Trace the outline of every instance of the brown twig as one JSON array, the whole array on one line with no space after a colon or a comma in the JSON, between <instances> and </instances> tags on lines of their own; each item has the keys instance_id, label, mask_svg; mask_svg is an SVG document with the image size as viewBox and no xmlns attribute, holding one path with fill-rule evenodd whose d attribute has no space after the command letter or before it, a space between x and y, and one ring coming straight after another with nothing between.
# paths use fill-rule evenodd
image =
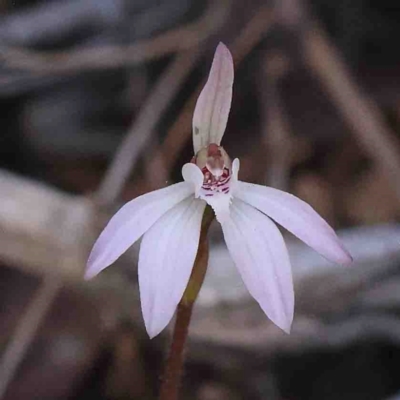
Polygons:
<instances>
[{"instance_id":1,"label":"brown twig","mask_svg":"<svg viewBox=\"0 0 400 400\"><path fill-rule=\"evenodd\" d=\"M149 97L123 140L106 173L95 196L96 201L100 204L105 206L111 204L118 198L129 175L143 149L149 142L159 119L166 109L181 86L184 80L192 69L199 57L199 52L192 51L178 55L167 68L167 70L161 77L155 86Z\"/></svg>"},{"instance_id":2,"label":"brown twig","mask_svg":"<svg viewBox=\"0 0 400 400\"><path fill-rule=\"evenodd\" d=\"M56 190L15 176L9 173L1 172L0 177L1 194L3 194L0 210L0 223L1 241L0 255L5 259L44 276L39 288L19 321L12 337L8 343L0 359L0 400L4 396L7 390L37 333L40 326L47 314L62 286L71 279L81 278L88 252L87 245L87 240L91 235L90 222L92 211L91 203L84 198L67 195ZM13 212L9 212L11 204Z\"/></svg>"},{"instance_id":3,"label":"brown twig","mask_svg":"<svg viewBox=\"0 0 400 400\"><path fill-rule=\"evenodd\" d=\"M387 126L379 109L373 101L356 83L347 65L320 25L314 21L308 28L301 30L301 43L306 64L314 75L318 78L321 84L328 94L343 118L351 128L358 141L364 149L391 181L394 189L400 199L400 153L398 144L393 133Z\"/></svg>"},{"instance_id":4,"label":"brown twig","mask_svg":"<svg viewBox=\"0 0 400 400\"><path fill-rule=\"evenodd\" d=\"M265 120L263 124L263 141L267 149L268 157L268 167L266 172L265 181L267 185L283 190L287 190L289 174L293 144L289 124L285 112L280 93L279 85L281 80L288 70L288 65L289 61L287 57L284 53L275 51L273 54L267 54L264 60L261 89L261 98L264 110Z\"/></svg>"},{"instance_id":5,"label":"brown twig","mask_svg":"<svg viewBox=\"0 0 400 400\"><path fill-rule=\"evenodd\" d=\"M145 174L146 186L151 190L155 190L167 184L169 175L164 163L163 156L160 151L160 147L159 143L155 144L152 144L151 148L149 148L148 156L145 161Z\"/></svg>"},{"instance_id":6,"label":"brown twig","mask_svg":"<svg viewBox=\"0 0 400 400\"><path fill-rule=\"evenodd\" d=\"M16 68L42 74L62 74L86 70L116 68L124 66L132 66L173 53L187 50L198 46L220 27L224 20L229 8L230 0L222 0L220 1L210 1L208 9L200 19L194 22L161 34L157 37L126 46L104 46L96 48L83 48L67 51L47 53L18 48L6 47L0 47L0 61L8 67Z\"/></svg>"},{"instance_id":7,"label":"brown twig","mask_svg":"<svg viewBox=\"0 0 400 400\"><path fill-rule=\"evenodd\" d=\"M26 311L19 321L16 329L0 360L0 400L4 397L7 389L13 378L18 367L23 359L26 352L33 340L41 324L48 312L52 304L62 285L62 279L54 276L46 276Z\"/></svg>"}]
</instances>

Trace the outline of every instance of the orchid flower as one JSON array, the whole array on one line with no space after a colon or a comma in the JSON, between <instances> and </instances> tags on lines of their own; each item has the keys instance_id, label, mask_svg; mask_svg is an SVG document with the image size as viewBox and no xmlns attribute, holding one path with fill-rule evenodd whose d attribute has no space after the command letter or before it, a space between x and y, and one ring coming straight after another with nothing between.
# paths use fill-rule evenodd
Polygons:
<instances>
[{"instance_id":1,"label":"orchid flower","mask_svg":"<svg viewBox=\"0 0 400 400\"><path fill-rule=\"evenodd\" d=\"M198 99L193 116L193 134L194 156L191 162L184 165L182 169L183 181L138 197L124 205L109 222L95 244L88 260L86 278L91 278L114 262L135 242L142 236L138 265L139 285L142 311L146 328L150 338L158 335L171 320L188 283L198 248L202 217L207 204L212 207L221 226L228 250L247 288L269 318L286 333L290 331L294 309L294 295L290 259L282 236L274 221L281 225L328 259L339 264L351 263L352 259L337 237L332 228L306 203L292 195L279 190L238 180L239 159L231 160L220 144L226 127L231 104L234 74L232 57L226 46L221 43L217 47L208 80Z\"/></svg>"}]
</instances>

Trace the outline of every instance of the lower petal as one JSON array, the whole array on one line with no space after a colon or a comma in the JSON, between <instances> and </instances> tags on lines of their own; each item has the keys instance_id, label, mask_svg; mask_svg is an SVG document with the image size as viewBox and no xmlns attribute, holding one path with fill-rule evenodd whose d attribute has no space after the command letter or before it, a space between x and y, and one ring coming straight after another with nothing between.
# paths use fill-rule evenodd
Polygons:
<instances>
[{"instance_id":1,"label":"lower petal","mask_svg":"<svg viewBox=\"0 0 400 400\"><path fill-rule=\"evenodd\" d=\"M180 203L169 211L150 228L143 238L140 249L138 273L142 311L147 332L151 338L159 334L165 327L171 319L188 283L198 247L202 217L206 204L203 200L191 198Z\"/></svg>"},{"instance_id":2,"label":"lower petal","mask_svg":"<svg viewBox=\"0 0 400 400\"><path fill-rule=\"evenodd\" d=\"M289 334L293 317L294 301L294 294L290 261L285 243L279 230L269 218L257 210L235 198L231 207L231 218L221 224L228 249L241 275L243 280L251 294L258 302L263 310L274 323Z\"/></svg>"},{"instance_id":3,"label":"lower petal","mask_svg":"<svg viewBox=\"0 0 400 400\"><path fill-rule=\"evenodd\" d=\"M193 194L193 190L190 184L185 182L181 182L159 190L153 191L138 197L124 205L111 219L97 240L92 250L87 263L87 268L85 276L86 279L92 278L115 261L134 243L167 211L186 198Z\"/></svg>"},{"instance_id":4,"label":"lower petal","mask_svg":"<svg viewBox=\"0 0 400 400\"><path fill-rule=\"evenodd\" d=\"M234 196L263 212L329 260L341 264L346 264L351 263L352 258L340 241L333 230L328 224L310 205L296 197L288 193L275 189L271 188L239 181L235 190Z\"/></svg>"},{"instance_id":5,"label":"lower petal","mask_svg":"<svg viewBox=\"0 0 400 400\"><path fill-rule=\"evenodd\" d=\"M217 221L221 223L229 219L230 215L231 195L228 193L218 193L209 197L205 196L201 196L212 208L215 214Z\"/></svg>"}]
</instances>

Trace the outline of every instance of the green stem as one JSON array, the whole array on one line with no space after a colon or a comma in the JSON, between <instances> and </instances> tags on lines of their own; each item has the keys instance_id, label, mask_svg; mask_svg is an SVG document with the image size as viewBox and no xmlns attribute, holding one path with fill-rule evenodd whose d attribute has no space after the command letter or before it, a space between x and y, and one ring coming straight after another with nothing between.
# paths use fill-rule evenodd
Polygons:
<instances>
[{"instance_id":1,"label":"green stem","mask_svg":"<svg viewBox=\"0 0 400 400\"><path fill-rule=\"evenodd\" d=\"M169 353L162 382L160 393L159 400L177 400L179 392L184 360L184 354L185 345L188 334L191 317L194 304L203 282L207 268L209 254L207 236L208 230L214 217L214 213L208 205L203 216L198 250L188 285L182 298L177 308L176 319Z\"/></svg>"}]
</instances>

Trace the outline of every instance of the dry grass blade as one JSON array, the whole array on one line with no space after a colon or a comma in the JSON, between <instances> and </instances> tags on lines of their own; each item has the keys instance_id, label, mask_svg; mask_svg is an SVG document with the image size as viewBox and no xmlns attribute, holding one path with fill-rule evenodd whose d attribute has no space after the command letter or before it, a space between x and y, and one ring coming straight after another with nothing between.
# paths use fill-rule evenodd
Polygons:
<instances>
[{"instance_id":1,"label":"dry grass blade","mask_svg":"<svg viewBox=\"0 0 400 400\"><path fill-rule=\"evenodd\" d=\"M176 52L184 51L199 45L209 37L224 21L229 8L230 0L222 0L220 1L210 1L208 9L200 19L194 22L161 34L153 38L129 45L117 45L103 46L96 48L83 48L67 51L47 53L18 48L6 47L0 47L0 60L6 67L30 71L39 74L63 74L86 70L116 68L126 66L132 66Z\"/></svg>"},{"instance_id":2,"label":"dry grass blade","mask_svg":"<svg viewBox=\"0 0 400 400\"><path fill-rule=\"evenodd\" d=\"M399 147L394 138L395 136L385 122L377 106L360 88L355 82L347 66L323 30L317 24L313 24L309 29L304 30L301 39L306 64L319 80L340 113L352 130L357 139L366 152L385 173L392 183L394 189L400 199L400 186L399 182L400 170L400 154Z\"/></svg>"},{"instance_id":3,"label":"dry grass blade","mask_svg":"<svg viewBox=\"0 0 400 400\"><path fill-rule=\"evenodd\" d=\"M18 367L23 359L39 328L51 306L62 285L62 278L51 276L45 277L33 299L30 303L25 313L20 319L16 329L0 360L0 400L4 397L9 384L12 380Z\"/></svg>"},{"instance_id":4,"label":"dry grass blade","mask_svg":"<svg viewBox=\"0 0 400 400\"><path fill-rule=\"evenodd\" d=\"M143 150L150 141L158 121L180 88L184 80L192 69L199 57L199 52L190 51L192 52L179 54L172 63L167 67L167 71L161 77L122 142L95 196L97 203L104 206L111 205L118 198L129 175Z\"/></svg>"}]
</instances>

